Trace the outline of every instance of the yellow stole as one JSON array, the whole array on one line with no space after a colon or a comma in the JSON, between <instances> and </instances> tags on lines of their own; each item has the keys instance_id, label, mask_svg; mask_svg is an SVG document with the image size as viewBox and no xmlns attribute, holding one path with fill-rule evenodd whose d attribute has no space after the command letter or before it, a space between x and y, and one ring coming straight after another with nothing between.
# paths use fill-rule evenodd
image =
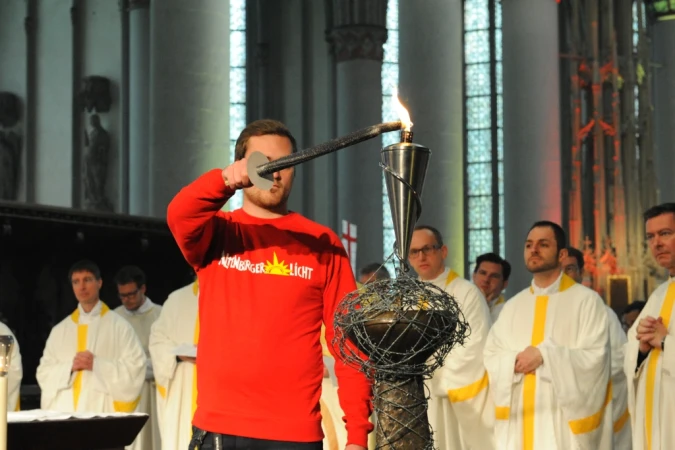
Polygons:
<instances>
[{"instance_id":1,"label":"yellow stole","mask_svg":"<svg viewBox=\"0 0 675 450\"><path fill-rule=\"evenodd\" d=\"M447 288L448 285L457 278L460 276L455 272L453 270L449 270L449 272L447 276L445 282L444 287L443 289ZM419 308L422 310L425 310L429 308L429 304L427 300L423 297L418 301Z\"/></svg>"},{"instance_id":2,"label":"yellow stole","mask_svg":"<svg viewBox=\"0 0 675 450\"><path fill-rule=\"evenodd\" d=\"M484 376L479 380L461 388L451 389L447 391L448 400L452 403L462 402L470 399L476 396L484 389L488 387L489 381L487 371L485 371ZM445 281L444 288L445 290L453 281L459 277L457 273L450 269Z\"/></svg>"},{"instance_id":3,"label":"yellow stole","mask_svg":"<svg viewBox=\"0 0 675 450\"><path fill-rule=\"evenodd\" d=\"M662 351L660 348L653 348L650 352L647 370L646 386L645 405L646 412L645 416L646 438L647 450L652 450L652 437L654 417L653 416L653 411L655 400L655 380L659 361ZM668 329L675 299L675 282L671 282L669 286L663 303L659 315L662 319L664 326Z\"/></svg>"},{"instance_id":4,"label":"yellow stole","mask_svg":"<svg viewBox=\"0 0 675 450\"><path fill-rule=\"evenodd\" d=\"M78 307L71 315L73 322L78 325L77 332L77 353L82 352L87 350L88 324L79 324L79 320L80 312ZM76 374L73 384L73 398L74 410L77 411L80 394L81 395L83 371L79 370ZM100 315L102 317L109 312L109 308L105 303L101 302L102 306Z\"/></svg>"},{"instance_id":5,"label":"yellow stole","mask_svg":"<svg viewBox=\"0 0 675 450\"><path fill-rule=\"evenodd\" d=\"M457 278L460 276L455 272L453 270L449 270L449 272L446 278L444 288L447 288L448 285Z\"/></svg>"},{"instance_id":6,"label":"yellow stole","mask_svg":"<svg viewBox=\"0 0 675 450\"><path fill-rule=\"evenodd\" d=\"M535 416L536 384L536 374L524 374L523 395L523 450L530 450L534 449ZM533 326L530 345L534 347L538 346L544 339L549 295L536 296ZM559 292L565 291L576 283L573 279L565 274L563 274L560 284ZM531 286L530 291L534 293Z\"/></svg>"}]
</instances>

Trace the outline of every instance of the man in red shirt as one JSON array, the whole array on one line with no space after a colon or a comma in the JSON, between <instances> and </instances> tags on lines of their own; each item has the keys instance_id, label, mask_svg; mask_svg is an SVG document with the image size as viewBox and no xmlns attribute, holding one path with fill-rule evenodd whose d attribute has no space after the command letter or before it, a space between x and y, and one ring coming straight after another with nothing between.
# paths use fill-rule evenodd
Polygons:
<instances>
[{"instance_id":1,"label":"man in red shirt","mask_svg":"<svg viewBox=\"0 0 675 450\"><path fill-rule=\"evenodd\" d=\"M326 326L326 339L329 344L333 337L333 317L338 302L356 287L349 260L339 239L333 231L287 209L287 203L294 176L293 167L274 173L274 186L268 191L251 185L246 168L248 153L258 150L272 161L296 152L296 141L284 124L270 120L260 120L250 124L243 130L236 143L234 163L223 170L215 169L206 173L178 193L169 206L167 216L169 226L185 258L198 274L200 287L199 306L200 330L197 363L197 406L193 419L194 432L191 447L233 449L318 450L322 448L320 404L323 364L320 336L322 323ZM363 374L336 359L335 370L338 379L340 400L348 436L346 450L361 450L367 447L367 436L373 427L370 420L372 386ZM238 189L243 189L243 208L225 213L220 210Z\"/></svg>"}]
</instances>

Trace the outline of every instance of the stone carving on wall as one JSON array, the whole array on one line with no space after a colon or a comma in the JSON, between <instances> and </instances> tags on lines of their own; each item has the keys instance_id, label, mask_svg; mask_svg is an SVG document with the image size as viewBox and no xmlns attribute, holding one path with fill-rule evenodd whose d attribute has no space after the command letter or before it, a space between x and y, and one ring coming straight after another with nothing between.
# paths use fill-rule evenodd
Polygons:
<instances>
[{"instance_id":1,"label":"stone carving on wall","mask_svg":"<svg viewBox=\"0 0 675 450\"><path fill-rule=\"evenodd\" d=\"M84 202L85 208L100 211L113 212L113 207L106 194L106 188L111 140L109 132L103 128L99 114L110 112L112 101L110 82L107 78L99 76L86 76L83 81L83 89L80 94L84 112L95 113L90 115L88 121L91 129L85 132L85 148L83 162L83 180Z\"/></svg>"},{"instance_id":2,"label":"stone carving on wall","mask_svg":"<svg viewBox=\"0 0 675 450\"><path fill-rule=\"evenodd\" d=\"M86 148L84 158L84 184L85 206L88 209L92 209L100 211L113 211L112 206L105 193L109 158L110 142L110 134L101 126L100 117L96 114L90 115L90 124L92 128L85 136L85 144Z\"/></svg>"},{"instance_id":3,"label":"stone carving on wall","mask_svg":"<svg viewBox=\"0 0 675 450\"><path fill-rule=\"evenodd\" d=\"M0 200L16 200L18 195L18 186L20 165L21 149L22 144L20 134L14 130L20 120L20 99L15 95L8 92L0 92Z\"/></svg>"},{"instance_id":4,"label":"stone carving on wall","mask_svg":"<svg viewBox=\"0 0 675 450\"><path fill-rule=\"evenodd\" d=\"M107 78L99 76L88 76L84 78L84 85L80 95L85 111L90 112L95 112L100 113L109 112L112 103L112 99L110 87L110 82Z\"/></svg>"},{"instance_id":5,"label":"stone carving on wall","mask_svg":"<svg viewBox=\"0 0 675 450\"><path fill-rule=\"evenodd\" d=\"M359 59L375 60L381 62L383 58L383 46L387 39L386 18L387 0L354 0L350 1L338 0L328 0L326 4L327 8L326 12L328 24L327 38L337 62L341 62Z\"/></svg>"},{"instance_id":6,"label":"stone carving on wall","mask_svg":"<svg viewBox=\"0 0 675 450\"><path fill-rule=\"evenodd\" d=\"M352 25L347 27L332 29L328 36L329 41L332 45L332 49L337 62L349 61L359 59L365 59L379 61L383 61L383 46L387 39L387 32L386 28L371 26Z\"/></svg>"}]
</instances>

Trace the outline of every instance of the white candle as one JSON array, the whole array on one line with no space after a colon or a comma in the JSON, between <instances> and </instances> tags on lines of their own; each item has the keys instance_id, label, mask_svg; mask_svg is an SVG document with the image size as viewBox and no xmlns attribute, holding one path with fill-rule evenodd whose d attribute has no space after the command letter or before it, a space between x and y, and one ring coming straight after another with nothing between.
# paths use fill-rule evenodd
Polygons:
<instances>
[{"instance_id":1,"label":"white candle","mask_svg":"<svg viewBox=\"0 0 675 450\"><path fill-rule=\"evenodd\" d=\"M7 450L7 406L8 384L8 375L5 371L5 373L0 373L0 450Z\"/></svg>"},{"instance_id":2,"label":"white candle","mask_svg":"<svg viewBox=\"0 0 675 450\"><path fill-rule=\"evenodd\" d=\"M0 338L0 450L7 450L7 405L8 387L9 369L11 361L11 351L13 344L13 336L3 335Z\"/></svg>"}]
</instances>

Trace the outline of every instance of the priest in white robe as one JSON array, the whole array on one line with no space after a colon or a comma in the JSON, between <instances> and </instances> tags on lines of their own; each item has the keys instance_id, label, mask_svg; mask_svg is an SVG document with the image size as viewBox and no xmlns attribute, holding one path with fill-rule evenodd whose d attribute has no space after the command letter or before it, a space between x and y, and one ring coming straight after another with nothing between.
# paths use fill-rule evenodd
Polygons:
<instances>
[{"instance_id":1,"label":"priest in white robe","mask_svg":"<svg viewBox=\"0 0 675 450\"><path fill-rule=\"evenodd\" d=\"M136 409L145 377L146 358L139 340L130 324L108 308L98 297L102 283L100 271L96 265L89 261L80 261L73 266L69 275L78 305L77 309L53 328L50 333L36 375L41 391L41 409L69 412L75 411L96 413L111 412L132 412Z\"/></svg>"},{"instance_id":2,"label":"priest in white robe","mask_svg":"<svg viewBox=\"0 0 675 450\"><path fill-rule=\"evenodd\" d=\"M20 390L23 373L21 356L19 343L14 334L8 326L1 322L0 323L0 335L8 335L13 337L14 341L10 355L10 365L8 375L8 383L7 406L7 411L18 411L20 408Z\"/></svg>"},{"instance_id":3,"label":"priest in white robe","mask_svg":"<svg viewBox=\"0 0 675 450\"><path fill-rule=\"evenodd\" d=\"M194 282L171 293L164 304L159 318L152 326L149 344L149 349L153 365L158 394L157 398L162 450L183 450L188 448L192 434L192 419L196 406L197 391L195 358L199 334L198 311L198 283Z\"/></svg>"},{"instance_id":4,"label":"priest in white robe","mask_svg":"<svg viewBox=\"0 0 675 450\"><path fill-rule=\"evenodd\" d=\"M614 450L630 450L633 448L632 443L632 430L628 402L628 392L627 379L624 372L624 347L627 342L626 334L623 329L617 315L610 307L606 305L608 319L610 347L611 347L611 363L612 403L613 437Z\"/></svg>"},{"instance_id":5,"label":"priest in white robe","mask_svg":"<svg viewBox=\"0 0 675 450\"><path fill-rule=\"evenodd\" d=\"M624 346L627 341L622 325L617 315L609 305L605 304L608 320L611 355L612 406L614 450L630 450L632 446L631 426L629 418L627 381L623 368L624 362ZM567 256L562 260L563 272L581 285L583 279L584 257L581 251L573 247L567 247Z\"/></svg>"},{"instance_id":6,"label":"priest in white robe","mask_svg":"<svg viewBox=\"0 0 675 450\"><path fill-rule=\"evenodd\" d=\"M342 450L346 446L347 438L345 423L343 419L344 413L339 403L337 380L334 370L334 358L329 351L325 338L325 326L322 325L321 342L323 351L324 369L324 376L322 384L322 391L320 399L320 404L322 420L322 428L324 432L323 446L325 450Z\"/></svg>"},{"instance_id":7,"label":"priest in white robe","mask_svg":"<svg viewBox=\"0 0 675 450\"><path fill-rule=\"evenodd\" d=\"M146 374L140 399L136 411L148 414L149 418L141 431L129 449L134 450L161 450L161 444L157 416L157 407L156 390L152 365L149 353L149 339L152 325L159 317L161 310L161 306L153 303L146 295L146 275L138 266L125 266L119 270L115 277L119 299L123 303L114 310L117 313L131 324L142 345L147 358Z\"/></svg>"},{"instance_id":8,"label":"priest in white robe","mask_svg":"<svg viewBox=\"0 0 675 450\"><path fill-rule=\"evenodd\" d=\"M673 313L675 302L675 203L665 203L649 209L644 215L647 240L651 251L657 263L668 271L670 278L653 292L639 316L628 332L628 341L625 347L624 371L628 380L629 405L633 432L633 448L637 450L669 450L675 448L675 428L673 420L675 416L675 340L673 336L675 328L675 317Z\"/></svg>"},{"instance_id":9,"label":"priest in white robe","mask_svg":"<svg viewBox=\"0 0 675 450\"><path fill-rule=\"evenodd\" d=\"M477 287L443 265L448 252L439 231L430 226L420 225L414 230L409 253L409 262L418 275L420 280L432 283L454 297L471 329L471 333L463 345L455 347L447 357L442 367L434 373L432 379L426 382L431 396L428 406L428 418L433 430L435 446L440 450L489 450L494 448L493 429L494 417L492 413L493 407L488 388L488 377L483 364L483 349L491 324L491 319L487 303Z\"/></svg>"},{"instance_id":10,"label":"priest in white robe","mask_svg":"<svg viewBox=\"0 0 675 450\"><path fill-rule=\"evenodd\" d=\"M595 292L579 284L563 273L561 263L566 254L566 236L560 225L544 221L534 224L527 236L524 254L527 269L534 275L532 284L507 302L499 318L490 331L485 348L485 365L489 374L491 391L495 404L495 436L498 450L531 450L535 449L558 450L578 449L583 450L607 450L612 448L612 429L609 337L606 310L603 302Z\"/></svg>"}]
</instances>

